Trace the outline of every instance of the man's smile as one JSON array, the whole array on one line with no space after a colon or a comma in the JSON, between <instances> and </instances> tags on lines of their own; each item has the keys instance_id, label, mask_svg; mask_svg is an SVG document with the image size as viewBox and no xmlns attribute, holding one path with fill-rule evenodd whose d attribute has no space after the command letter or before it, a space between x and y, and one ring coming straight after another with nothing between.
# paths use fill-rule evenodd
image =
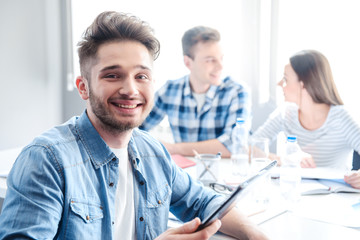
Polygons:
<instances>
[{"instance_id":1,"label":"man's smile","mask_svg":"<svg viewBox=\"0 0 360 240\"><path fill-rule=\"evenodd\" d=\"M116 104L114 103L114 105L118 106L116 107L131 109L135 108L139 105L136 104L132 105Z\"/></svg>"}]
</instances>

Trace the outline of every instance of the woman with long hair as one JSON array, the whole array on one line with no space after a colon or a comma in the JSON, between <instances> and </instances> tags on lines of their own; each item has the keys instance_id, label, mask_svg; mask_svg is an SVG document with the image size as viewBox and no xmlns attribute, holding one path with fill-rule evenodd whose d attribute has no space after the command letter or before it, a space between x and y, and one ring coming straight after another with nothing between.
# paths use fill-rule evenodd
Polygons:
<instances>
[{"instance_id":1,"label":"woman with long hair","mask_svg":"<svg viewBox=\"0 0 360 240\"><path fill-rule=\"evenodd\" d=\"M314 50L303 50L292 56L289 61L284 70L284 76L278 84L283 89L285 100L285 104L274 111L263 125L256 130L251 138L264 137L275 140L279 132L283 132L287 135L296 135L298 140L299 145L304 153L301 163L301 167L328 167L340 169L346 171L352 169L352 156L354 150L360 153L360 127L352 118L344 107L333 78L329 62L323 54ZM360 188L360 171L345 176L345 180L355 187ZM278 157L273 155L273 159Z\"/></svg>"}]
</instances>

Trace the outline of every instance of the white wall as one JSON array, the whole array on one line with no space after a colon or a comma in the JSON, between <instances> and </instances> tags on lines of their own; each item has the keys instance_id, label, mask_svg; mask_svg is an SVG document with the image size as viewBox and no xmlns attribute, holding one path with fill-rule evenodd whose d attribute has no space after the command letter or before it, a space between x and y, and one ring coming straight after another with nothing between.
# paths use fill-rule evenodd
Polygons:
<instances>
[{"instance_id":1,"label":"white wall","mask_svg":"<svg viewBox=\"0 0 360 240\"><path fill-rule=\"evenodd\" d=\"M0 0L0 7L0 79L0 150L26 145L37 135L54 125L62 122L64 110L62 102L63 96L63 66L61 22L61 0Z\"/></svg>"}]
</instances>

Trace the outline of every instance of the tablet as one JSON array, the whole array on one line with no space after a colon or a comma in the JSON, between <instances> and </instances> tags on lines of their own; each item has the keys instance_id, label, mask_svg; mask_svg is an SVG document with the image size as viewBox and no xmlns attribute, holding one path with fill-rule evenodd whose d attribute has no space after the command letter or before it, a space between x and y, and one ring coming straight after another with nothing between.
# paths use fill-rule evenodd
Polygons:
<instances>
[{"instance_id":1,"label":"tablet","mask_svg":"<svg viewBox=\"0 0 360 240\"><path fill-rule=\"evenodd\" d=\"M242 183L238 185L232 194L211 214L202 221L202 224L198 227L197 231L199 231L203 229L209 225L217 219L220 219L228 213L236 204L236 200L243 192L244 194L244 189L251 185L262 176L264 176L269 170L275 166L276 166L277 162L278 161L274 160L265 167L262 169L257 173Z\"/></svg>"}]
</instances>

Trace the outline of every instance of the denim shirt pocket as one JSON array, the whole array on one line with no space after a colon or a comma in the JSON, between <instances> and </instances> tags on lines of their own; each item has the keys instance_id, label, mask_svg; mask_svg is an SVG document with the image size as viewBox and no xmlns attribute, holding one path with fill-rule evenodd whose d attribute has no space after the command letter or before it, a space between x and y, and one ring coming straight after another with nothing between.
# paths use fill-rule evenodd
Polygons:
<instances>
[{"instance_id":1,"label":"denim shirt pocket","mask_svg":"<svg viewBox=\"0 0 360 240\"><path fill-rule=\"evenodd\" d=\"M146 206L148 210L147 213L147 217L150 221L147 221L147 232L149 238L152 239L156 238L159 235L166 230L167 224L167 217L169 213L169 208L172 190L166 182L166 184L154 185L155 188L148 189L147 194Z\"/></svg>"},{"instance_id":2,"label":"denim shirt pocket","mask_svg":"<svg viewBox=\"0 0 360 240\"><path fill-rule=\"evenodd\" d=\"M154 189L149 191L148 190L147 201L147 207L150 208L157 208L163 206L168 206L169 204L171 194L171 190L168 184L166 182L165 186L163 186L155 190Z\"/></svg>"},{"instance_id":3,"label":"denim shirt pocket","mask_svg":"<svg viewBox=\"0 0 360 240\"><path fill-rule=\"evenodd\" d=\"M74 213L81 218L82 218L85 223L91 223L99 219L103 219L103 208L100 203L96 202L92 202L87 200L75 198L72 198L70 203L70 207L73 213Z\"/></svg>"}]
</instances>

